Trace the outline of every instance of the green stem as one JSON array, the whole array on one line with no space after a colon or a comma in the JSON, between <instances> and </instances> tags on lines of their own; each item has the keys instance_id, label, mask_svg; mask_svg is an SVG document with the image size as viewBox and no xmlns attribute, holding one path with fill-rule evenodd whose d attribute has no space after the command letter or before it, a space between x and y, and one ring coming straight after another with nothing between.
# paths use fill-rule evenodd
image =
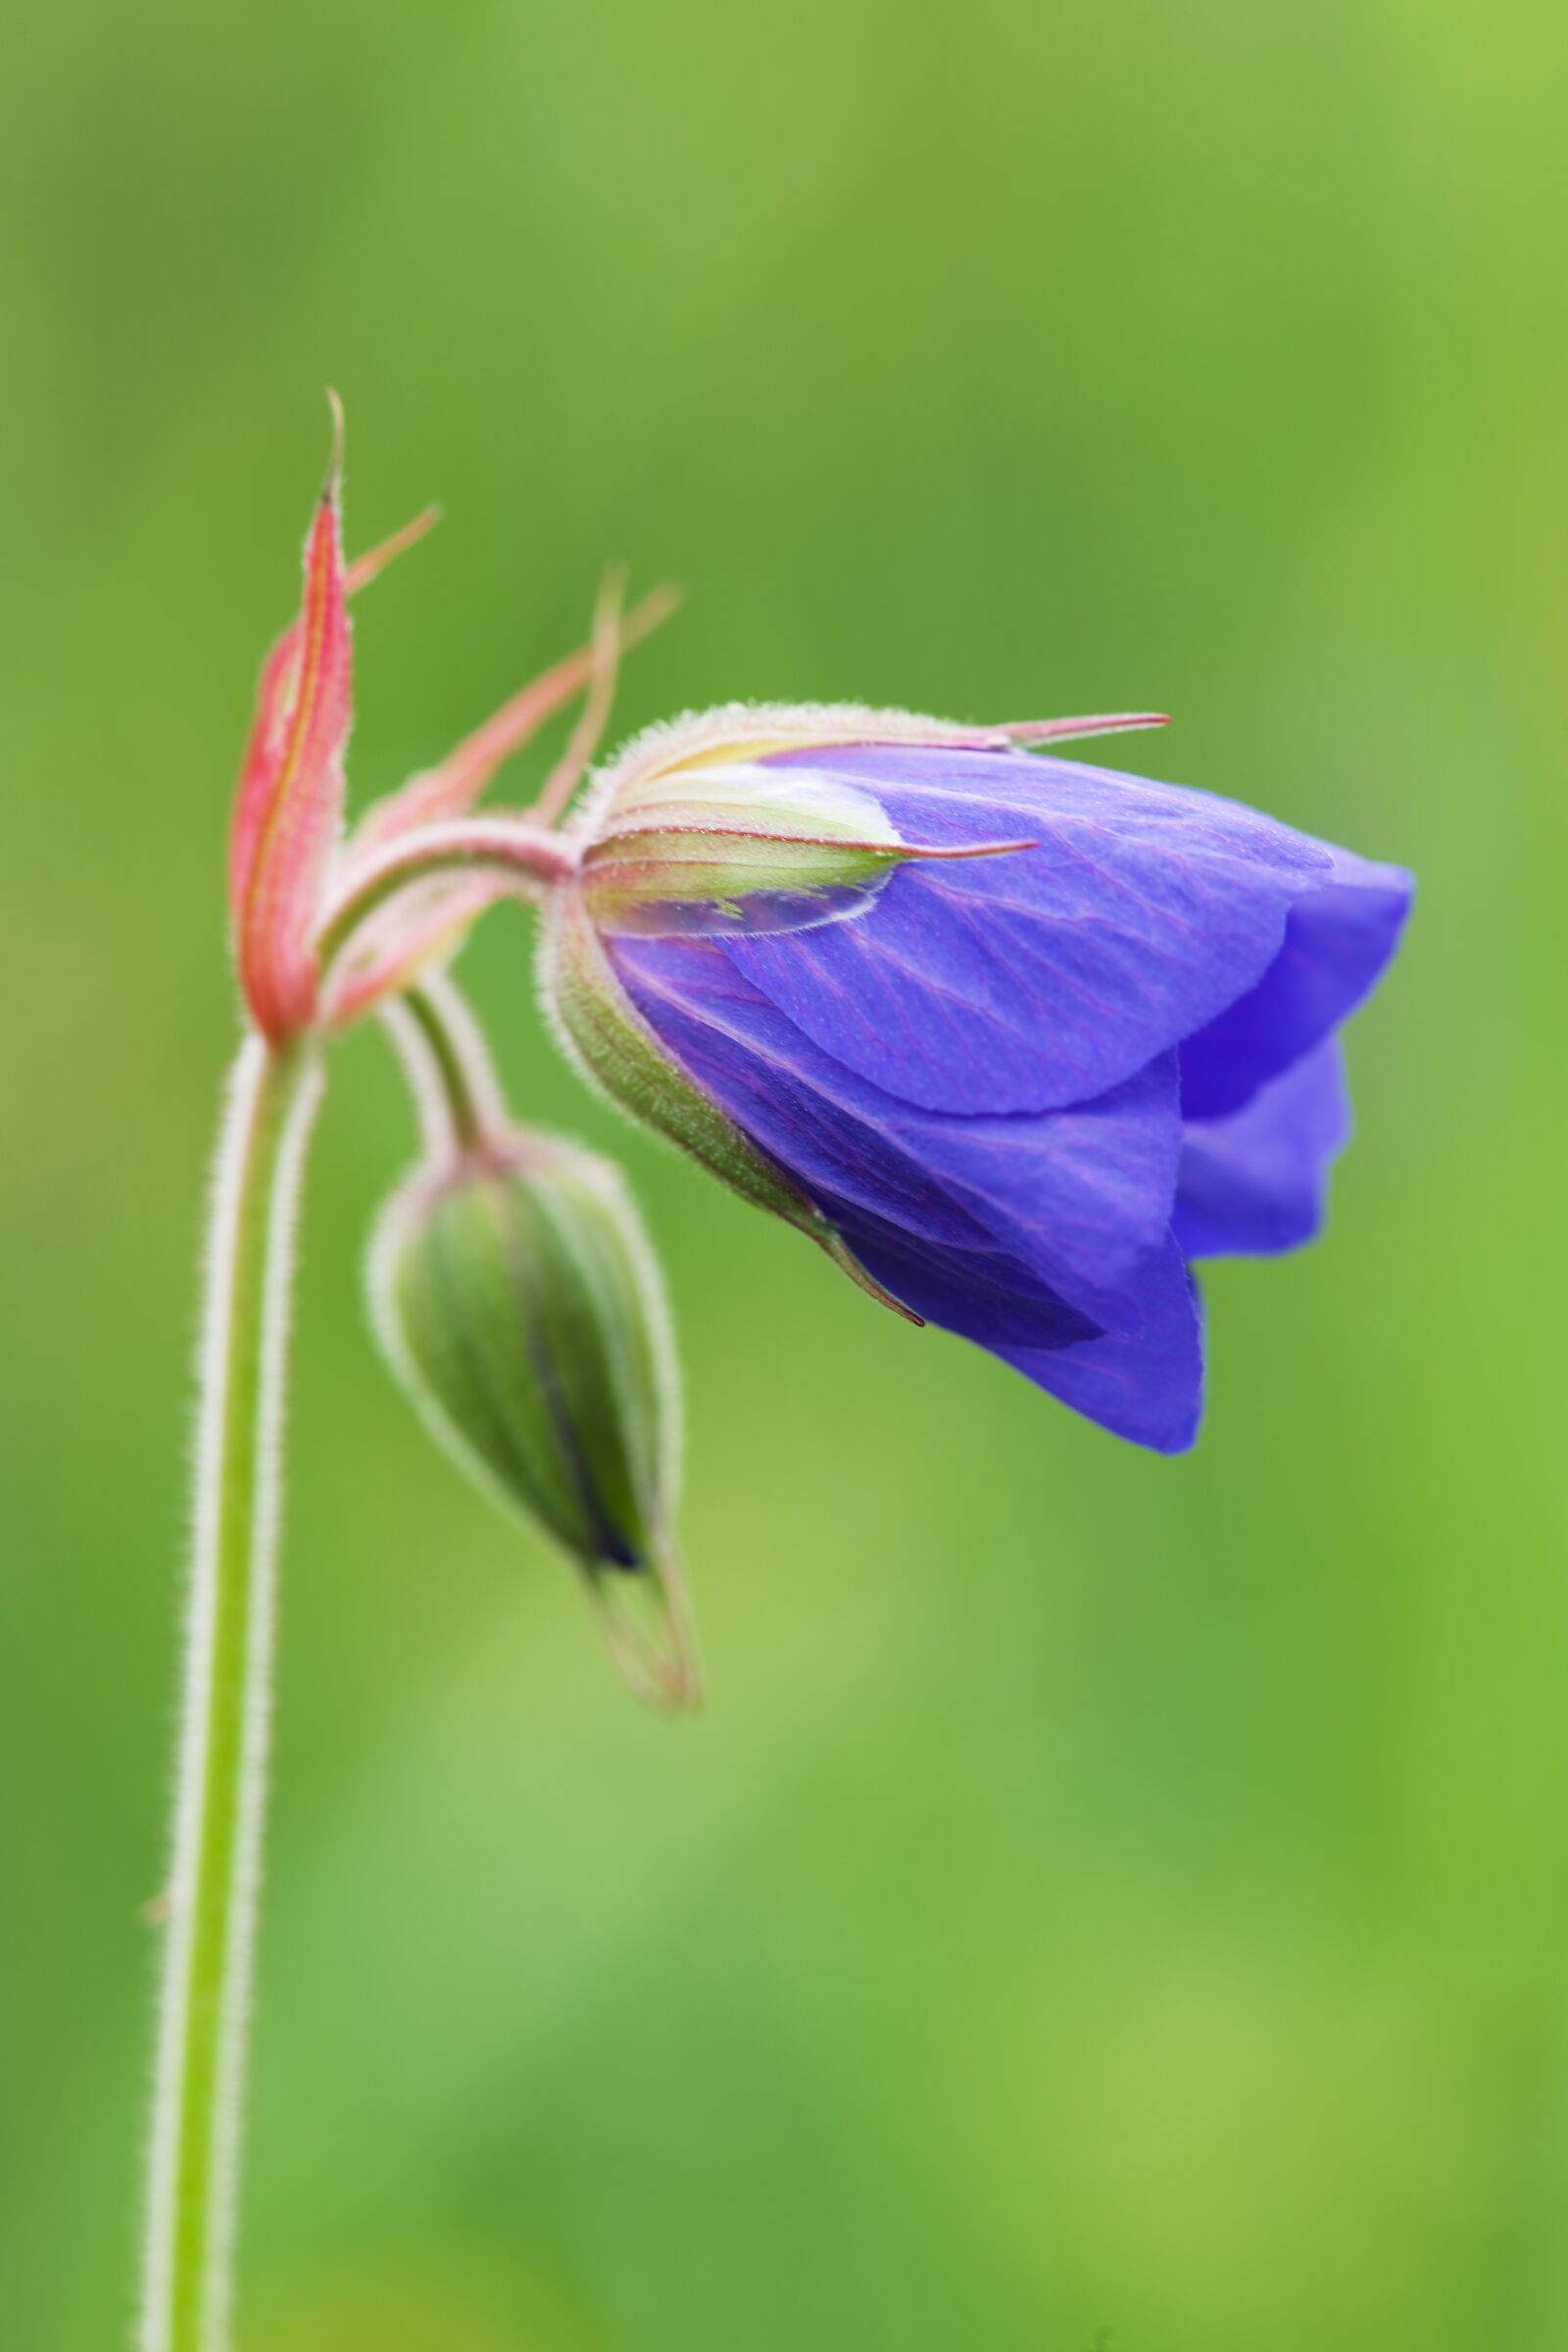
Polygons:
<instances>
[{"instance_id":1,"label":"green stem","mask_svg":"<svg viewBox=\"0 0 1568 2352\"><path fill-rule=\"evenodd\" d=\"M306 1145L321 1088L319 1050L309 1040L273 1049L253 1035L242 1050L229 1083L208 1240L194 1533L174 1836L154 2102L141 2352L228 2352L237 2157L270 1732L279 1447L294 1229Z\"/></svg>"},{"instance_id":2,"label":"green stem","mask_svg":"<svg viewBox=\"0 0 1568 2352\"><path fill-rule=\"evenodd\" d=\"M417 1066L409 1066L410 1082L421 1103L431 1095L432 1123L461 1151L472 1151L507 1124L498 1083L480 1031L465 1001L447 976L437 973L407 989L388 1010L403 1013L418 1036ZM436 1139L426 1134L427 1147ZM401 1039L400 1024L393 1031Z\"/></svg>"}]
</instances>

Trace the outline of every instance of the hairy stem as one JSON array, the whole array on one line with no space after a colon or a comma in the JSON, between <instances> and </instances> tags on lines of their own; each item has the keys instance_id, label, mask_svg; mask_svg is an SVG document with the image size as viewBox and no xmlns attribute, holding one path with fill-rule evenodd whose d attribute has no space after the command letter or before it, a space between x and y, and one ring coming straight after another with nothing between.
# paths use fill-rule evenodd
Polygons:
<instances>
[{"instance_id":1,"label":"hairy stem","mask_svg":"<svg viewBox=\"0 0 1568 2352\"><path fill-rule=\"evenodd\" d=\"M194 1532L175 1814L153 2114L141 2352L228 2352L237 2159L270 1732L278 1475L294 1227L306 1146L321 1088L319 1050L309 1040L273 1048L251 1036L230 1076L211 1212L201 1363Z\"/></svg>"},{"instance_id":2,"label":"hairy stem","mask_svg":"<svg viewBox=\"0 0 1568 2352\"><path fill-rule=\"evenodd\" d=\"M466 872L495 873L524 894L545 891L577 871L579 846L528 821L507 815L458 816L412 829L374 847L351 865L338 893L325 911L315 942L323 983L365 920L398 894L435 876Z\"/></svg>"},{"instance_id":3,"label":"hairy stem","mask_svg":"<svg viewBox=\"0 0 1568 2352\"><path fill-rule=\"evenodd\" d=\"M500 1086L481 1031L464 997L444 973L432 972L382 1006L383 1019L397 1047L416 1105L424 1148L433 1155L445 1151L470 1152L501 1133L508 1123Z\"/></svg>"}]
</instances>

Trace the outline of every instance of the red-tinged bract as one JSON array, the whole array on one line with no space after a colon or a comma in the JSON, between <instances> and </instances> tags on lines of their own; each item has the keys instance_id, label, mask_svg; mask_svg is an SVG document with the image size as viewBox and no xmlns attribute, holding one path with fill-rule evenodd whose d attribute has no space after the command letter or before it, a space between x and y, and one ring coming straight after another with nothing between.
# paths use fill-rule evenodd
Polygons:
<instances>
[{"instance_id":1,"label":"red-tinged bract","mask_svg":"<svg viewBox=\"0 0 1568 2352\"><path fill-rule=\"evenodd\" d=\"M338 486L336 464L312 521L305 552L301 615L274 647L263 670L258 710L241 776L230 839L231 920L239 980L253 1020L274 1044L310 1025L317 1009L318 968L312 941L327 866L341 827L344 796L343 757L351 718L351 655Z\"/></svg>"}]
</instances>

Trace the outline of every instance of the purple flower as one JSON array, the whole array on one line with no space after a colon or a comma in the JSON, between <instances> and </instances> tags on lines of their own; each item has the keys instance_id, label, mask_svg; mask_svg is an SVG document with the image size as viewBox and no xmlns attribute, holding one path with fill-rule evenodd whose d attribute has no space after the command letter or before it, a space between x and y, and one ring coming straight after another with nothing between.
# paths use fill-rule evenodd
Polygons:
<instances>
[{"instance_id":1,"label":"purple flower","mask_svg":"<svg viewBox=\"0 0 1568 2352\"><path fill-rule=\"evenodd\" d=\"M1319 1230L1329 1164L1349 1132L1338 1030L1389 962L1410 902L1411 880L1218 797L1026 752L1014 738L1048 729L983 732L858 710L730 710L639 739L604 778L582 820L579 880L559 892L546 945L546 994L573 1050L612 1096L684 1145L739 1190L811 1233L850 1271L913 1315L970 1338L1109 1431L1167 1453L1192 1445L1201 1412L1203 1340L1192 1259L1295 1248ZM1054 733L1101 731L1106 722L1060 722Z\"/></svg>"}]
</instances>

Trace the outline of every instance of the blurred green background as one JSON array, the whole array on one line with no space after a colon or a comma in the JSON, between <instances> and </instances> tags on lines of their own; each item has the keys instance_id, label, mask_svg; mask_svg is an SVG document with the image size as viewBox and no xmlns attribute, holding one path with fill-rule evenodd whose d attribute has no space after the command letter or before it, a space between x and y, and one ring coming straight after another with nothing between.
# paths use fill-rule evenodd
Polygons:
<instances>
[{"instance_id":1,"label":"blurred green background","mask_svg":"<svg viewBox=\"0 0 1568 2352\"><path fill-rule=\"evenodd\" d=\"M245 2352L779 2352L799 2346L1143 2352L1553 2352L1568 2340L1568 1767L1563 1396L1564 210L1568 18L1550 0L1335 0L1303 12L1213 0L841 0L227 6L66 4L1 33L4 863L0 1774L0 2341L25 2352L94 2352L127 2327L152 1957L138 1911L162 1872L198 1206L233 1013L220 897L226 808L261 650L290 610L334 381L349 405L351 540L363 546L437 496L448 520L360 607L355 791L384 789L579 636L604 559L686 585L686 612L630 664L618 724L731 696L856 697L979 717L1152 704L1180 719L1145 760L1419 869L1424 895L1405 956L1350 1042L1360 1131L1316 1250L1212 1272L1212 1410L1197 1455L1172 1464L1123 1450L959 1344L881 1318L809 1250L589 1103L540 1033L522 916L495 915L466 960L521 1107L624 1151L669 1263L691 1387L688 1542L712 1684L707 1716L671 1729L621 1698L564 1572L495 1520L416 1433L363 1332L360 1250L412 1133L379 1037L342 1052L311 1183L298 1333L277 1753L242 2261Z\"/></svg>"}]
</instances>

